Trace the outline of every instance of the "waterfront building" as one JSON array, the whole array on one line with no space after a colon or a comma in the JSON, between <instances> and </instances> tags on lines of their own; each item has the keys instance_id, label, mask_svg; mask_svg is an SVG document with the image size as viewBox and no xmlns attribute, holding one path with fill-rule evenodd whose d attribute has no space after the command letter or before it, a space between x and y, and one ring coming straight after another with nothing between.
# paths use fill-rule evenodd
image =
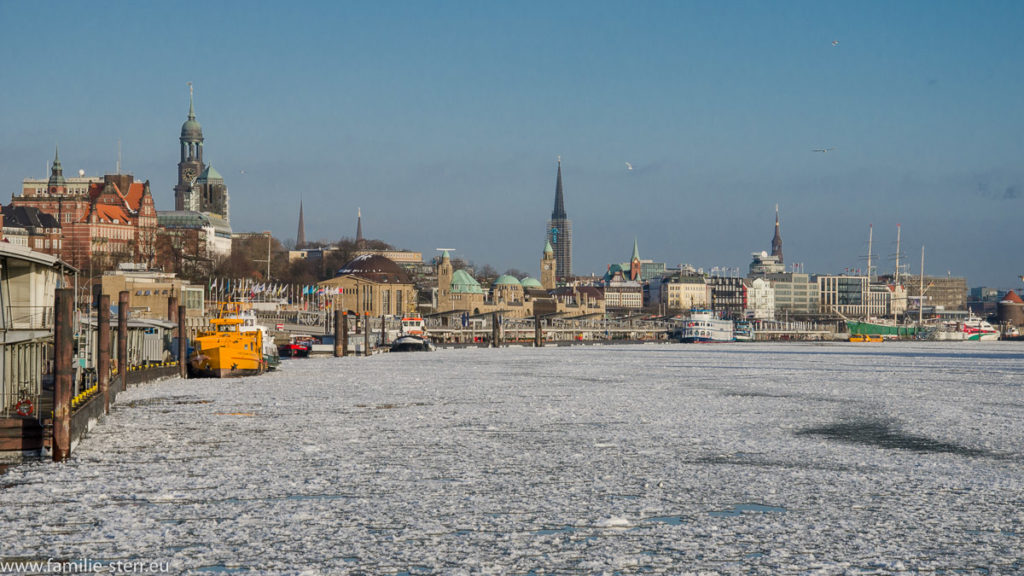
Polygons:
<instances>
[{"instance_id":1,"label":"waterfront building","mask_svg":"<svg viewBox=\"0 0 1024 576\"><path fill-rule=\"evenodd\" d=\"M962 277L932 276L924 275L924 307L934 307L947 310L965 310L967 299L967 279ZM915 301L920 300L921 284L921 276L907 275L901 275L901 280L907 291L908 300Z\"/></svg>"},{"instance_id":2,"label":"waterfront building","mask_svg":"<svg viewBox=\"0 0 1024 576\"><path fill-rule=\"evenodd\" d=\"M606 307L605 292L595 286L573 285L558 287L549 293L547 297L533 300L533 313L539 316L558 315L564 318L575 318L587 316L596 316L603 317L608 310Z\"/></svg>"},{"instance_id":3,"label":"waterfront building","mask_svg":"<svg viewBox=\"0 0 1024 576\"><path fill-rule=\"evenodd\" d=\"M770 281L774 291L775 308L777 317L808 317L818 315L820 307L819 288L817 279L805 273L783 273L768 274L764 277Z\"/></svg>"},{"instance_id":4,"label":"waterfront building","mask_svg":"<svg viewBox=\"0 0 1024 576\"><path fill-rule=\"evenodd\" d=\"M321 282L317 285L337 304L339 310L377 318L382 315L404 315L415 311L417 302L415 286L403 269L394 262L382 256L376 255L360 255L347 263L337 271L334 278Z\"/></svg>"},{"instance_id":5,"label":"waterfront building","mask_svg":"<svg viewBox=\"0 0 1024 576\"><path fill-rule=\"evenodd\" d=\"M721 314L725 317L737 319L745 317L747 306L747 286L742 278L727 276L711 276L706 279L710 292L710 305L712 310Z\"/></svg>"},{"instance_id":6,"label":"waterfront building","mask_svg":"<svg viewBox=\"0 0 1024 576\"><path fill-rule=\"evenodd\" d=\"M710 290L703 276L695 274L679 274L670 277L662 283L660 293L661 297L660 302L666 306L667 311L674 312L708 308L710 300Z\"/></svg>"},{"instance_id":7,"label":"waterfront building","mask_svg":"<svg viewBox=\"0 0 1024 576\"><path fill-rule=\"evenodd\" d=\"M2 208L0 215L2 222L0 240L48 254L59 254L62 240L62 229L55 217L35 207L12 205Z\"/></svg>"},{"instance_id":8,"label":"waterfront building","mask_svg":"<svg viewBox=\"0 0 1024 576\"><path fill-rule=\"evenodd\" d=\"M900 285L881 283L872 283L867 276L825 275L817 277L819 290L819 313L828 316L840 316L853 319L860 318L878 318L899 316L906 313L906 289Z\"/></svg>"},{"instance_id":9,"label":"waterfront building","mask_svg":"<svg viewBox=\"0 0 1024 576\"><path fill-rule=\"evenodd\" d=\"M44 365L52 358L53 344L55 291L61 284L61 275L66 271L57 257L6 242L0 242L0 348L0 417L16 417L19 407L32 406L33 410L28 414L41 419L42 415L39 411L41 397L44 393L43 384ZM0 443L0 450L17 450L19 456L22 449L20 429L17 434L0 436L5 442ZM40 438L39 445L25 449L40 449L42 443Z\"/></svg>"},{"instance_id":10,"label":"waterfront building","mask_svg":"<svg viewBox=\"0 0 1024 576\"><path fill-rule=\"evenodd\" d=\"M770 281L765 278L760 277L746 280L747 300L745 315L747 319L766 320L775 320L775 291Z\"/></svg>"},{"instance_id":11,"label":"waterfront building","mask_svg":"<svg viewBox=\"0 0 1024 576\"><path fill-rule=\"evenodd\" d=\"M771 255L764 251L752 253L752 261L749 267L748 277L754 278L759 277L766 277L770 275L785 273L785 266L777 256Z\"/></svg>"},{"instance_id":12,"label":"waterfront building","mask_svg":"<svg viewBox=\"0 0 1024 576\"><path fill-rule=\"evenodd\" d=\"M80 270L86 270L91 266L101 269L109 268L121 262L153 262L157 235L157 217L149 182L137 182L130 174L109 174L100 179L91 179L83 194L78 185L71 192L64 177L58 150L51 168L51 174L44 191L35 186L23 186L22 195L12 198L10 212L15 213L17 207L29 208L52 216L60 226L60 238L34 237L31 241L41 240L41 245L31 247L58 257Z\"/></svg>"},{"instance_id":13,"label":"waterfront building","mask_svg":"<svg viewBox=\"0 0 1024 576\"><path fill-rule=\"evenodd\" d=\"M561 166L561 161L559 156L557 169L555 201L551 217L547 224L546 235L546 242L551 245L556 262L556 278L562 282L569 280L572 276L572 224L567 215L565 208Z\"/></svg>"},{"instance_id":14,"label":"waterfront building","mask_svg":"<svg viewBox=\"0 0 1024 576\"><path fill-rule=\"evenodd\" d=\"M118 295L122 290L130 293L130 316L134 318L155 319L167 319L169 298L175 298L181 305L185 305L187 316L202 316L204 312L203 307L202 286L190 286L189 282L176 277L175 273L150 270L135 266L130 265L121 267L117 270L105 272L100 284L96 286L99 293L110 297L110 301L115 305L118 301ZM195 296L198 292L198 302Z\"/></svg>"},{"instance_id":15,"label":"waterfront building","mask_svg":"<svg viewBox=\"0 0 1024 576\"><path fill-rule=\"evenodd\" d=\"M610 279L604 283L604 298L606 309L612 311L628 312L642 310L644 302L642 282L628 279L621 270L615 272Z\"/></svg>"}]
</instances>

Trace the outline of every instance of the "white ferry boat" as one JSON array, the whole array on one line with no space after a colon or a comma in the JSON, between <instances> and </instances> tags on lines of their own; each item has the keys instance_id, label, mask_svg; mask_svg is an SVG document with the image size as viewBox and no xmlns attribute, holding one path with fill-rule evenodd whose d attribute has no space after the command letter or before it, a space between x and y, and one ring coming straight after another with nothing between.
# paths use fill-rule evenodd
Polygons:
<instances>
[{"instance_id":1,"label":"white ferry boat","mask_svg":"<svg viewBox=\"0 0 1024 576\"><path fill-rule=\"evenodd\" d=\"M962 322L948 322L940 326L930 333L929 338L935 340L970 341L995 341L999 340L1000 335L998 330L985 320L971 314Z\"/></svg>"},{"instance_id":2,"label":"white ferry boat","mask_svg":"<svg viewBox=\"0 0 1024 576\"><path fill-rule=\"evenodd\" d=\"M720 318L713 312L709 310L694 310L688 320L684 321L683 325L679 331L679 338L682 343L708 343L731 342L735 341L732 320L725 320Z\"/></svg>"}]
</instances>

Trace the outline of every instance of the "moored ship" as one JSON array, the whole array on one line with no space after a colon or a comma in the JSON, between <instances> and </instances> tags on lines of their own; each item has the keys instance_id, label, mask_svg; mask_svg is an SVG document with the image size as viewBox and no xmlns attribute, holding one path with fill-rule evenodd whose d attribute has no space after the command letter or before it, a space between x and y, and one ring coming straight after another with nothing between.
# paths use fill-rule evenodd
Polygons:
<instances>
[{"instance_id":1,"label":"moored ship","mask_svg":"<svg viewBox=\"0 0 1024 576\"><path fill-rule=\"evenodd\" d=\"M694 310L689 319L684 322L682 326L677 332L679 340L684 343L712 343L731 342L735 341L732 321L719 318L710 310Z\"/></svg>"},{"instance_id":2,"label":"moored ship","mask_svg":"<svg viewBox=\"0 0 1024 576\"><path fill-rule=\"evenodd\" d=\"M237 318L217 318L211 320L211 329L200 332L193 342L193 350L188 360L188 372L191 377L236 377L261 374L268 368L262 354L262 331L241 331L244 320Z\"/></svg>"},{"instance_id":3,"label":"moored ship","mask_svg":"<svg viewBox=\"0 0 1024 576\"><path fill-rule=\"evenodd\" d=\"M971 315L961 322L944 322L929 333L928 338L932 340L953 341L998 341L1000 336L999 331L984 319Z\"/></svg>"},{"instance_id":4,"label":"moored ship","mask_svg":"<svg viewBox=\"0 0 1024 576\"><path fill-rule=\"evenodd\" d=\"M430 341L426 333L425 324L422 318L418 316L402 317L401 324L401 335L390 345L390 352L427 351L431 351L435 349L434 345Z\"/></svg>"}]
</instances>

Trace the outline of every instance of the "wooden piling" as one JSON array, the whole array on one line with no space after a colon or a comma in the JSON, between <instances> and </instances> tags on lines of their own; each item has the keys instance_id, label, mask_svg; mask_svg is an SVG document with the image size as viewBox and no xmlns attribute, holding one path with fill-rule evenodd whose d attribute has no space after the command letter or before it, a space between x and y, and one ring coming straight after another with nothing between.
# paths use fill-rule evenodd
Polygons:
<instances>
[{"instance_id":1,"label":"wooden piling","mask_svg":"<svg viewBox=\"0 0 1024 576\"><path fill-rule=\"evenodd\" d=\"M535 323L534 346L537 347L543 347L543 335L542 331L541 318L538 314L534 316Z\"/></svg>"},{"instance_id":2,"label":"wooden piling","mask_svg":"<svg viewBox=\"0 0 1024 576\"><path fill-rule=\"evenodd\" d=\"M99 390L103 396L104 408L104 413L109 414L111 400L110 391L110 296L102 293L99 298L97 321L97 351L98 355L97 366Z\"/></svg>"},{"instance_id":3,"label":"wooden piling","mask_svg":"<svg viewBox=\"0 0 1024 576\"><path fill-rule=\"evenodd\" d=\"M182 305L178 307L177 315L178 331L178 359L179 375L182 379L187 378L187 347L188 339L186 325L186 306Z\"/></svg>"},{"instance_id":4,"label":"wooden piling","mask_svg":"<svg viewBox=\"0 0 1024 576\"><path fill-rule=\"evenodd\" d=\"M167 318L169 323L177 324L178 308L178 302L176 297L172 296L168 300Z\"/></svg>"},{"instance_id":5,"label":"wooden piling","mask_svg":"<svg viewBox=\"0 0 1024 576\"><path fill-rule=\"evenodd\" d=\"M343 312L339 310L335 310L334 315L334 330L335 336L333 353L334 357L342 357L344 354L343 342L344 338L342 334L343 326Z\"/></svg>"},{"instance_id":6,"label":"wooden piling","mask_svg":"<svg viewBox=\"0 0 1024 576\"><path fill-rule=\"evenodd\" d=\"M500 325L497 312L492 312L492 324L491 347L496 348L500 346Z\"/></svg>"},{"instance_id":7,"label":"wooden piling","mask_svg":"<svg viewBox=\"0 0 1024 576\"><path fill-rule=\"evenodd\" d=\"M363 325L364 345L364 355L368 357L371 355L370 342L370 330L368 313L364 315Z\"/></svg>"},{"instance_id":8,"label":"wooden piling","mask_svg":"<svg viewBox=\"0 0 1024 576\"><path fill-rule=\"evenodd\" d=\"M384 313L381 316L381 347L387 346L386 323Z\"/></svg>"},{"instance_id":9,"label":"wooden piling","mask_svg":"<svg viewBox=\"0 0 1024 576\"><path fill-rule=\"evenodd\" d=\"M127 326L129 299L129 291L120 291L118 301L118 352L117 356L118 368L118 374L120 378L120 391L126 390L128 382L127 349Z\"/></svg>"},{"instance_id":10,"label":"wooden piling","mask_svg":"<svg viewBox=\"0 0 1024 576\"><path fill-rule=\"evenodd\" d=\"M62 462L70 456L71 446L70 422L71 418L71 392L72 388L74 335L72 324L74 291L70 289L58 289L55 296L54 315L55 328L54 333L54 407L52 457L53 462Z\"/></svg>"},{"instance_id":11,"label":"wooden piling","mask_svg":"<svg viewBox=\"0 0 1024 576\"><path fill-rule=\"evenodd\" d=\"M348 356L348 317L347 312L342 312L341 327L341 331L340 336L342 344L342 357Z\"/></svg>"}]
</instances>

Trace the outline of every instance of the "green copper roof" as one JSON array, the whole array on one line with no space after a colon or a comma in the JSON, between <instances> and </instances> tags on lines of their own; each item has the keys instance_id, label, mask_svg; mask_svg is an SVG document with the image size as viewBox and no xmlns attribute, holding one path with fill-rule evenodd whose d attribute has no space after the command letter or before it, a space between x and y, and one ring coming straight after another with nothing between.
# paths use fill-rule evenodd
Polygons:
<instances>
[{"instance_id":1,"label":"green copper roof","mask_svg":"<svg viewBox=\"0 0 1024 576\"><path fill-rule=\"evenodd\" d=\"M636 237L635 236L634 241L633 253L632 255L631 262L634 260L640 260L637 241Z\"/></svg>"},{"instance_id":2,"label":"green copper roof","mask_svg":"<svg viewBox=\"0 0 1024 576\"><path fill-rule=\"evenodd\" d=\"M519 280L513 276L505 274L507 275L502 275L495 280L493 284L496 286L499 285L513 285L522 286Z\"/></svg>"},{"instance_id":3,"label":"green copper roof","mask_svg":"<svg viewBox=\"0 0 1024 576\"><path fill-rule=\"evenodd\" d=\"M459 269L453 273L451 284L451 292L465 294L482 294L484 293L479 283L464 270Z\"/></svg>"},{"instance_id":4,"label":"green copper roof","mask_svg":"<svg viewBox=\"0 0 1024 576\"><path fill-rule=\"evenodd\" d=\"M540 281L531 277L525 277L519 281L524 288L533 288L542 289L543 287Z\"/></svg>"},{"instance_id":5,"label":"green copper roof","mask_svg":"<svg viewBox=\"0 0 1024 576\"><path fill-rule=\"evenodd\" d=\"M546 254L553 254L553 249L549 241L546 241L544 252Z\"/></svg>"},{"instance_id":6,"label":"green copper roof","mask_svg":"<svg viewBox=\"0 0 1024 576\"><path fill-rule=\"evenodd\" d=\"M201 175L199 180L223 180L223 178L219 172L213 168L212 163L208 165Z\"/></svg>"}]
</instances>

